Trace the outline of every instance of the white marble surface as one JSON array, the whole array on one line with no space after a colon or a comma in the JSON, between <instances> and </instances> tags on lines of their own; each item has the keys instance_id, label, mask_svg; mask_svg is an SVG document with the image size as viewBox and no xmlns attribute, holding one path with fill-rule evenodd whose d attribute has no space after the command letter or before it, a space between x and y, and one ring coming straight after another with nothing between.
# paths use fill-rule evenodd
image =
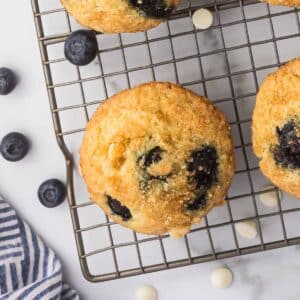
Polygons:
<instances>
[{"instance_id":1,"label":"white marble surface","mask_svg":"<svg viewBox=\"0 0 300 300\"><path fill-rule=\"evenodd\" d=\"M16 90L9 96L0 98L0 137L9 132L16 130L24 133L32 140L32 148L27 158L21 162L13 164L7 162L0 158L0 193L17 208L20 213L58 254L63 262L66 280L70 282L78 291L83 299L127 300L134 299L134 289L141 284L151 284L156 287L159 293L159 300L163 300L230 299L256 300L267 299L299 299L300 295L299 277L300 273L300 247L294 247L217 262L209 263L115 281L95 284L89 283L83 278L79 266L68 208L66 203L55 209L51 210L42 207L37 200L36 192L39 185L43 180L53 176L65 180L64 160L56 144L53 132L44 82L36 39L31 9L29 0L22 1L12 0L0 0L0 31L1 35L0 54L0 66L10 67L18 73L20 81ZM216 290L210 287L209 279L210 271L220 265L228 266L234 273L234 282L228 290ZM295 50L288 49L287 56L292 56Z\"/></svg>"}]
</instances>

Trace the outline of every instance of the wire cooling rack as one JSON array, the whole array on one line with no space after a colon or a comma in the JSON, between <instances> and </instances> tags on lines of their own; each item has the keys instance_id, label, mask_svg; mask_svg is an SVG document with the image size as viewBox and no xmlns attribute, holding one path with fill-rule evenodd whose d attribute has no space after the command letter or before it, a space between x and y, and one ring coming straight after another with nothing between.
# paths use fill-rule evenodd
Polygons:
<instances>
[{"instance_id":1,"label":"wire cooling rack","mask_svg":"<svg viewBox=\"0 0 300 300\"><path fill-rule=\"evenodd\" d=\"M251 151L251 117L257 90L263 78L283 63L300 54L300 26L298 9L274 7L254 1L183 0L183 4L167 23L145 33L113 35L98 35L99 52L95 61L87 67L75 67L65 60L63 53L64 40L70 32L81 27L65 11L58 0L32 0L32 4L56 137L59 145L66 159L68 196L80 262L84 276L89 280L95 282L115 279L261 251L300 243L300 202L272 187L263 188L268 182L259 171L257 161ZM184 238L176 240L166 235L161 237L138 234L109 220L99 208L90 201L77 167L78 153L85 125L96 108L107 98L118 91L151 80L176 82L208 97L223 110L230 122L235 142L235 152L237 159L237 169L234 181L228 195L227 205L213 210L199 225L193 226L191 232ZM209 30L201 31L194 28L191 21L191 14L200 7L207 7L214 13L215 23ZM255 220L259 232L256 239L246 241L236 233L235 224L245 220ZM259 198L264 192L273 192L277 199L277 206L272 208L263 206Z\"/></svg>"}]
</instances>

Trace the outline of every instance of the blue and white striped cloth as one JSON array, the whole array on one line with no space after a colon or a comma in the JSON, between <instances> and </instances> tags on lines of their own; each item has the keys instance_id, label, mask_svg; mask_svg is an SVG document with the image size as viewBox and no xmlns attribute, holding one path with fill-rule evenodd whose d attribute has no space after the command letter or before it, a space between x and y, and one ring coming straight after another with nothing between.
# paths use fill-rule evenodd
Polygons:
<instances>
[{"instance_id":1,"label":"blue and white striped cloth","mask_svg":"<svg viewBox=\"0 0 300 300\"><path fill-rule=\"evenodd\" d=\"M23 220L18 217L15 210L6 202L0 196L0 299L23 300L47 300L51 299L70 300L79 299L77 293L62 281L62 273L61 264L54 252L45 245L42 241Z\"/></svg>"}]
</instances>

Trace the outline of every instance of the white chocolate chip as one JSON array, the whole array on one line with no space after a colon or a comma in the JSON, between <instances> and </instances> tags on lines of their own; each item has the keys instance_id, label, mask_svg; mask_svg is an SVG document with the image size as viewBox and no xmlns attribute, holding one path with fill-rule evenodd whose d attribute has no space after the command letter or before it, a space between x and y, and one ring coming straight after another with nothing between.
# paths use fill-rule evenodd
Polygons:
<instances>
[{"instance_id":1,"label":"white chocolate chip","mask_svg":"<svg viewBox=\"0 0 300 300\"><path fill-rule=\"evenodd\" d=\"M207 29L213 24L213 15L211 11L207 9L202 8L195 11L192 17L192 21L193 21L195 27L202 30Z\"/></svg>"},{"instance_id":2,"label":"white chocolate chip","mask_svg":"<svg viewBox=\"0 0 300 300\"><path fill-rule=\"evenodd\" d=\"M278 195L276 191L274 191L264 192L263 191L274 188L274 186L265 186L267 187L263 187L261 191L264 193L259 194L259 198L263 205L267 206L268 207L276 207L278 203L278 197L280 201L282 197L282 195L281 191L278 191Z\"/></svg>"},{"instance_id":3,"label":"white chocolate chip","mask_svg":"<svg viewBox=\"0 0 300 300\"><path fill-rule=\"evenodd\" d=\"M236 224L235 225L236 230L240 236L241 236L248 239L252 239L256 238L257 234L256 222L254 221L243 221L245 222L240 222Z\"/></svg>"},{"instance_id":4,"label":"white chocolate chip","mask_svg":"<svg viewBox=\"0 0 300 300\"><path fill-rule=\"evenodd\" d=\"M233 277L232 273L229 269L225 268L218 268L211 273L210 279L212 287L220 289L224 289L229 287L232 283Z\"/></svg>"},{"instance_id":5,"label":"white chocolate chip","mask_svg":"<svg viewBox=\"0 0 300 300\"><path fill-rule=\"evenodd\" d=\"M155 288L149 285L143 285L139 287L138 287L135 292L135 299L138 300L157 300L157 292Z\"/></svg>"}]
</instances>

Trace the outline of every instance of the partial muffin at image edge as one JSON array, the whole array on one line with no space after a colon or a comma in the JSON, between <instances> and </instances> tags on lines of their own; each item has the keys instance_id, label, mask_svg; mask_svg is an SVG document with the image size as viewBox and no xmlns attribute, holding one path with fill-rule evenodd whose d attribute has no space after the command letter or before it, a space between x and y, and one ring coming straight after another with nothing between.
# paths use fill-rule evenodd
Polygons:
<instances>
[{"instance_id":1,"label":"partial muffin at image edge","mask_svg":"<svg viewBox=\"0 0 300 300\"><path fill-rule=\"evenodd\" d=\"M80 24L96 31L104 33L113 33L134 32L145 31L155 27L168 18L178 6L181 0L99 0L88 0L84 1L72 0L61 0L62 4L71 15L75 17Z\"/></svg>"},{"instance_id":2,"label":"partial muffin at image edge","mask_svg":"<svg viewBox=\"0 0 300 300\"><path fill-rule=\"evenodd\" d=\"M140 233L160 235L167 233L175 237L180 237L187 233L192 225L198 223L215 206L225 204L225 197L231 183L235 168L232 139L229 126L223 114L208 100L178 85L169 83L151 82L116 94L102 104L95 113L87 126L80 152L80 163L82 175L87 185L91 199L99 205L111 219Z\"/></svg>"},{"instance_id":3,"label":"partial muffin at image edge","mask_svg":"<svg viewBox=\"0 0 300 300\"><path fill-rule=\"evenodd\" d=\"M284 6L295 7L299 7L300 5L300 0L263 0L265 1L261 0L264 2L266 2L272 5L279 6Z\"/></svg>"},{"instance_id":4,"label":"partial muffin at image edge","mask_svg":"<svg viewBox=\"0 0 300 300\"><path fill-rule=\"evenodd\" d=\"M254 110L252 130L253 136L253 146L255 154L260 160L260 169L276 186L296 197L300 198L300 57L289 62L267 77L262 84L257 95L256 105Z\"/></svg>"}]
</instances>

